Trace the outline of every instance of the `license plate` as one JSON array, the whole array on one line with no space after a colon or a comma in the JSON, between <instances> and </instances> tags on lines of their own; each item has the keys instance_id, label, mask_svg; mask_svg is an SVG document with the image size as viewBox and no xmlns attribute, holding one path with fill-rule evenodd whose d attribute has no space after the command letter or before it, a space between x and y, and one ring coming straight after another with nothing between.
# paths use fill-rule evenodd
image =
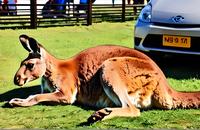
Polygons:
<instances>
[{"instance_id":1,"label":"license plate","mask_svg":"<svg viewBox=\"0 0 200 130\"><path fill-rule=\"evenodd\" d=\"M163 35L163 46L178 47L186 48L190 48L191 46L191 37L179 36L173 36L167 35Z\"/></svg>"}]
</instances>

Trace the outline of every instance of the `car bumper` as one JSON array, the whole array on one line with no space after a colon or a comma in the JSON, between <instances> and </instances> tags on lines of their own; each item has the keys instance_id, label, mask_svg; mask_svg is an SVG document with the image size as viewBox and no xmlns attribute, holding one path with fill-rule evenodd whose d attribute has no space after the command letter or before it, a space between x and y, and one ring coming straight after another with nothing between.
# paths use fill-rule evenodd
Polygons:
<instances>
[{"instance_id":1,"label":"car bumper","mask_svg":"<svg viewBox=\"0 0 200 130\"><path fill-rule=\"evenodd\" d=\"M176 53L183 54L187 54L200 55L200 28L199 24L198 26L191 25L189 26L183 25L180 26L176 25L176 26L164 24L152 23L145 23L138 20L135 26L134 39L134 45L135 49L142 51L148 52L152 51L151 52L155 51L158 52ZM191 46L190 48L172 47L163 46L162 43L163 35L183 36L191 37Z\"/></svg>"}]
</instances>

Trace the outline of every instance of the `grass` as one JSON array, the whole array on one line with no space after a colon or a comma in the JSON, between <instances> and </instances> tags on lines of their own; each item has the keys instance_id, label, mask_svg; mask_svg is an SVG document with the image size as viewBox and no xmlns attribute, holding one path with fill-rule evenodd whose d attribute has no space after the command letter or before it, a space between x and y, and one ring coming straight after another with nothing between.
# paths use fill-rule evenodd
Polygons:
<instances>
[{"instance_id":1,"label":"grass","mask_svg":"<svg viewBox=\"0 0 200 130\"><path fill-rule=\"evenodd\" d=\"M155 110L143 111L140 117L136 118L123 118L119 117L104 121L95 123L91 125L83 125L87 118L95 111L90 108L72 105L64 106L60 105L54 106L38 105L26 108L5 108L3 107L6 102L14 97L23 97L37 92L39 88L34 86L39 84L39 80L28 84L23 88L19 88L13 85L13 77L19 66L21 60L22 60L27 56L27 52L23 49L18 40L19 34L26 34L36 38L41 43L46 47L49 52L60 58L67 58L72 56L83 49L101 44L113 44L122 45L130 47L133 47L133 26L134 22L128 22L124 23L107 23L95 24L89 27L85 26L62 27L52 28L40 28L36 30L0 30L0 128L44 128L48 129L83 128L95 128L99 129L101 128L105 129L112 128L133 128L137 129L156 128L179 128L184 129L189 128L200 129L200 110L172 110L168 111L160 110ZM165 64L161 66L166 75L171 86L178 90L185 91L200 91L200 85L198 65L191 63L189 67L183 63L181 64Z\"/></svg>"}]
</instances>

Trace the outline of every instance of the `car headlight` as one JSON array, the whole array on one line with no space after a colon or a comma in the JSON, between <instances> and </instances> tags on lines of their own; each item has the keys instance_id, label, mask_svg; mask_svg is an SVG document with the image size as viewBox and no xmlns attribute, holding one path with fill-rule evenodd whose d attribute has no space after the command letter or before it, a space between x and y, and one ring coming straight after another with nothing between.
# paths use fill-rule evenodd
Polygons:
<instances>
[{"instance_id":1,"label":"car headlight","mask_svg":"<svg viewBox=\"0 0 200 130\"><path fill-rule=\"evenodd\" d=\"M143 22L151 22L151 17L152 13L151 15L152 8L150 4L149 4L145 6L142 10L139 16L139 20L141 20Z\"/></svg>"}]
</instances>

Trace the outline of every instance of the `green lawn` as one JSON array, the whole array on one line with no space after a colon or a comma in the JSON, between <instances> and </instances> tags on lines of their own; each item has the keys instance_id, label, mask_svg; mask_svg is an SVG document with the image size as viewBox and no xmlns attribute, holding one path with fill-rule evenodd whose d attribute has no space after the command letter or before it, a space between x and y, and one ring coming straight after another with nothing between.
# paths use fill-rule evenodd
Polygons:
<instances>
[{"instance_id":1,"label":"green lawn","mask_svg":"<svg viewBox=\"0 0 200 130\"><path fill-rule=\"evenodd\" d=\"M36 30L0 30L0 128L47 128L51 129L58 128L132 128L138 128L142 129L149 128L193 128L200 129L200 110L169 110L171 111L155 110L143 111L140 117L136 118L115 118L113 119L95 123L91 125L84 125L87 118L95 111L91 109L73 105L63 106L62 105L54 106L39 105L26 108L5 108L3 107L7 100L9 100L14 97L22 97L27 96L32 93L36 93L38 91L38 87L34 87L34 85L39 85L39 80L28 84L23 88L19 88L13 84L13 77L19 66L21 60L22 60L27 56L27 52L23 49L18 40L19 34L26 34L36 38L41 44L45 46L48 51L59 58L65 58L73 56L78 52L86 48L102 44L113 44L122 45L130 47L133 47L133 28L134 22L128 22L124 23L107 23L93 24L93 26L78 26L68 27L46 28L40 28ZM169 66L163 64L163 69L167 76L169 82L175 89L183 91L200 91L199 68L200 67L195 67L180 65L169 64Z\"/></svg>"}]
</instances>

